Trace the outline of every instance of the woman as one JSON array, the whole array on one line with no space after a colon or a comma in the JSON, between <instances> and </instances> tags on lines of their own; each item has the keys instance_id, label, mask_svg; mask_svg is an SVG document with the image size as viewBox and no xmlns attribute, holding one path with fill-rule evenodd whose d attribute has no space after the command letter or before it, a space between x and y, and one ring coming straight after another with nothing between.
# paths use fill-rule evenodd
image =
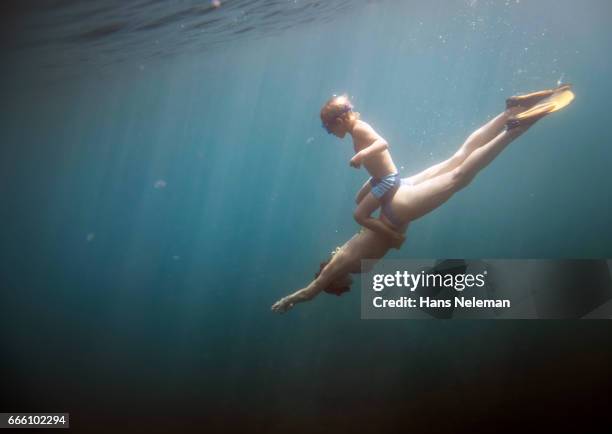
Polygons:
<instances>
[{"instance_id":1,"label":"woman","mask_svg":"<svg viewBox=\"0 0 612 434\"><path fill-rule=\"evenodd\" d=\"M469 136L467 140L451 158L409 178L404 178L392 199L381 209L380 218L383 222L405 233L409 223L432 211L447 201L455 193L468 185L480 170L487 166L506 146L522 134L541 118L570 104L574 97L569 85L564 85L557 88L509 98L506 102L506 110ZM337 249L328 263L321 264L321 269L314 280L306 287L279 300L271 307L272 311L282 313L288 311L297 303L311 300L324 290L338 295L348 290L351 282L350 273L361 273L361 259L380 259L392 248L393 240L370 230L363 229L341 247Z\"/></svg>"}]
</instances>

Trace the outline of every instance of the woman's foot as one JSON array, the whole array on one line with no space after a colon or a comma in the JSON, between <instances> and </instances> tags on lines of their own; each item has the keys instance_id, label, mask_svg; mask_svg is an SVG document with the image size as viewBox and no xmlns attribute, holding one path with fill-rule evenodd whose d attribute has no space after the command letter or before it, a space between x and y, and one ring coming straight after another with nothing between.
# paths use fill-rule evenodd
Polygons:
<instances>
[{"instance_id":1,"label":"woman's foot","mask_svg":"<svg viewBox=\"0 0 612 434\"><path fill-rule=\"evenodd\" d=\"M519 107L525 110L533 107L544 99L549 97L556 92L560 92L564 90L568 90L571 88L571 84L564 84L557 87L558 88L544 90L522 95L513 96L506 99L506 108L510 109L514 107Z\"/></svg>"},{"instance_id":2,"label":"woman's foot","mask_svg":"<svg viewBox=\"0 0 612 434\"><path fill-rule=\"evenodd\" d=\"M545 116L549 114L562 109L566 107L574 100L575 96L571 90L569 85L560 86L560 87L547 97L540 100L540 102L529 109L514 115L510 116L506 124L508 130L521 126L530 126Z\"/></svg>"},{"instance_id":3,"label":"woman's foot","mask_svg":"<svg viewBox=\"0 0 612 434\"><path fill-rule=\"evenodd\" d=\"M507 130L510 130L519 127L530 127L536 122L552 112L554 108L554 104L549 103L539 105L537 110L533 110L533 113L529 116L525 117L521 117L520 115L511 116L506 123Z\"/></svg>"}]
</instances>

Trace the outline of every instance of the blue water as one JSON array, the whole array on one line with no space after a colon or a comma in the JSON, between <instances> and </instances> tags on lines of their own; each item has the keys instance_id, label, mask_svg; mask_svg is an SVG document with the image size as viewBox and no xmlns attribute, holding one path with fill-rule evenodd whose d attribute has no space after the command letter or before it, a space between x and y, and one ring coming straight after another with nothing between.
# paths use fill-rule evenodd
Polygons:
<instances>
[{"instance_id":1,"label":"blue water","mask_svg":"<svg viewBox=\"0 0 612 434\"><path fill-rule=\"evenodd\" d=\"M206 424L222 431L235 426L266 432L343 430L356 426L396 426L402 412L423 415L434 402L450 411L453 400L485 400L492 409L508 402L503 390L545 376L553 359L567 360L558 371L603 365L602 356L587 362L581 354L600 354L610 328L596 323L444 322L360 321L358 286L340 298L324 296L281 317L268 311L274 300L306 285L328 253L359 230L352 218L354 196L367 174L348 167L352 144L327 135L320 125L319 109L332 93L348 92L361 116L386 138L402 175L409 176L451 155L471 132L503 109L506 96L572 82L577 98L569 108L542 121L501 154L473 183L441 208L411 224L404 247L389 258L612 258L611 135L609 126L611 5L608 1L404 1L300 2L226 2L214 11L204 2L108 2L106 10L82 12L85 2L46 2L47 8L18 10L21 25L7 26L16 41L2 52L7 73L2 80L0 171L0 267L3 374L15 381L4 389L12 411L69 411L90 427L101 413L100 427L120 422L160 429L179 420L185 430ZM597 389L596 376L579 387ZM515 368L529 354L529 368ZM131 407L138 417L128 417L123 408ZM487 407L475 412L486 419Z\"/></svg>"}]
</instances>

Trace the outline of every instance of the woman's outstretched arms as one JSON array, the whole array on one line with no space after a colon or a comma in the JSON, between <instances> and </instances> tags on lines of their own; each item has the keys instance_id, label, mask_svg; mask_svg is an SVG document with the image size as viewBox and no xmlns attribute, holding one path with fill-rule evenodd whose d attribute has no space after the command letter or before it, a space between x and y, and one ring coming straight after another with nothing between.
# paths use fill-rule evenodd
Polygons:
<instances>
[{"instance_id":1,"label":"woman's outstretched arms","mask_svg":"<svg viewBox=\"0 0 612 434\"><path fill-rule=\"evenodd\" d=\"M309 301L316 297L319 293L332 284L339 286L346 285L350 278L349 273L361 273L361 259L378 259L385 255L390 248L388 239L372 231L365 229L355 235L335 252L328 264L324 267L319 276L306 287L278 300L270 309L275 312L283 313L291 309L297 303Z\"/></svg>"},{"instance_id":2,"label":"woman's outstretched arms","mask_svg":"<svg viewBox=\"0 0 612 434\"><path fill-rule=\"evenodd\" d=\"M275 312L283 313L289 310L297 303L309 301L314 298L329 285L336 280L343 279L347 279L354 261L352 251L349 247L352 241L358 238L361 234L357 234L335 252L329 262L323 269L317 278L312 281L308 286L278 300L270 309Z\"/></svg>"}]
</instances>

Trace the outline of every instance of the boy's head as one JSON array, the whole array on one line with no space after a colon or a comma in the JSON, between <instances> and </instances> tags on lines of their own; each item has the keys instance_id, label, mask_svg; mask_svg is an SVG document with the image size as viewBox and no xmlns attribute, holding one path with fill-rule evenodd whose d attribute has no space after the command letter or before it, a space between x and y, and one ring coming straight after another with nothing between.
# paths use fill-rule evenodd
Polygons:
<instances>
[{"instance_id":1,"label":"boy's head","mask_svg":"<svg viewBox=\"0 0 612 434\"><path fill-rule=\"evenodd\" d=\"M359 113L352 111L353 107L347 95L345 94L338 96L335 95L325 103L321 110L320 115L323 127L329 134L333 134L341 138L343 138L347 132L351 130L356 120L359 119Z\"/></svg>"}]
</instances>

